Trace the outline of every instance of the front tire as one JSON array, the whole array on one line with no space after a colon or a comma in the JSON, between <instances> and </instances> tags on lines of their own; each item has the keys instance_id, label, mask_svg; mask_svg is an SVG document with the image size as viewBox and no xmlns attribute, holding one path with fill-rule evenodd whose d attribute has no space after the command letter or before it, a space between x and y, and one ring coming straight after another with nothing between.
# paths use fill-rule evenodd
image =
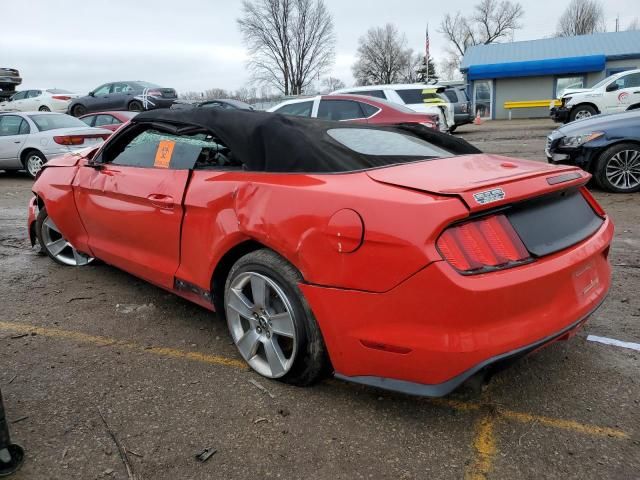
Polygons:
<instances>
[{"instance_id":1,"label":"front tire","mask_svg":"<svg viewBox=\"0 0 640 480\"><path fill-rule=\"evenodd\" d=\"M38 214L36 222L36 234L41 247L48 256L57 263L66 266L82 266L87 265L92 262L94 258L77 251L66 239L59 230L51 218L47 214L46 208L43 208Z\"/></svg>"},{"instance_id":2,"label":"front tire","mask_svg":"<svg viewBox=\"0 0 640 480\"><path fill-rule=\"evenodd\" d=\"M271 250L263 249L245 255L235 263L228 275L225 287L224 302L228 328L232 338L239 352L245 360L256 372L265 377L300 386L310 385L324 376L329 370L329 360L321 333L311 310L298 286L302 279L301 274L291 264Z\"/></svg>"},{"instance_id":3,"label":"front tire","mask_svg":"<svg viewBox=\"0 0 640 480\"><path fill-rule=\"evenodd\" d=\"M605 190L617 193L631 193L640 191L640 145L629 143L622 143L611 147L606 150L600 155L595 169L594 176L599 187Z\"/></svg>"},{"instance_id":4,"label":"front tire","mask_svg":"<svg viewBox=\"0 0 640 480\"><path fill-rule=\"evenodd\" d=\"M578 105L571 110L570 117L570 121L573 121L591 117L597 114L597 110L593 107L589 105Z\"/></svg>"}]
</instances>

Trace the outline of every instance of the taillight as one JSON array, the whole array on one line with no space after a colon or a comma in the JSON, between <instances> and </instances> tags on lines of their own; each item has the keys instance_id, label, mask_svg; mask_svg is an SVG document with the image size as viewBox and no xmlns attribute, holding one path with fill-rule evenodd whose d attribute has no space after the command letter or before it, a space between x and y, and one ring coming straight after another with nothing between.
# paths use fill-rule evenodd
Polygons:
<instances>
[{"instance_id":1,"label":"taillight","mask_svg":"<svg viewBox=\"0 0 640 480\"><path fill-rule=\"evenodd\" d=\"M511 267L532 259L523 243L505 215L498 214L456 225L446 229L437 241L437 246L444 259L460 272L467 274L478 273Z\"/></svg>"},{"instance_id":2,"label":"taillight","mask_svg":"<svg viewBox=\"0 0 640 480\"><path fill-rule=\"evenodd\" d=\"M89 135L77 135L55 136L53 138L54 142L61 145L80 145L84 144L85 139L92 138L100 138L104 140L108 139L111 134L93 134Z\"/></svg>"},{"instance_id":3,"label":"taillight","mask_svg":"<svg viewBox=\"0 0 640 480\"><path fill-rule=\"evenodd\" d=\"M54 142L63 145L83 145L85 138L84 136L54 136L53 138Z\"/></svg>"},{"instance_id":4,"label":"taillight","mask_svg":"<svg viewBox=\"0 0 640 480\"><path fill-rule=\"evenodd\" d=\"M71 97L67 96L59 95L53 95L52 98L58 100L62 100L64 101L71 100Z\"/></svg>"},{"instance_id":5,"label":"taillight","mask_svg":"<svg viewBox=\"0 0 640 480\"><path fill-rule=\"evenodd\" d=\"M603 218L607 215L603 209L592 195L590 191L589 191L585 185L579 189L581 193L587 202L598 216Z\"/></svg>"}]
</instances>

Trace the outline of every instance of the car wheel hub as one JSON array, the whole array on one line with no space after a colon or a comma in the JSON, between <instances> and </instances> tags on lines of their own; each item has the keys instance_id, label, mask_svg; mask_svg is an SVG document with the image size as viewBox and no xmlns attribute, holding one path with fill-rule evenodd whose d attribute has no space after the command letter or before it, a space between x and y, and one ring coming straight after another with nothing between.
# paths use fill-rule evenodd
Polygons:
<instances>
[{"instance_id":1,"label":"car wheel hub","mask_svg":"<svg viewBox=\"0 0 640 480\"><path fill-rule=\"evenodd\" d=\"M36 176L38 172L42 169L43 163L42 158L37 155L30 155L27 160L27 169L30 175L34 177Z\"/></svg>"},{"instance_id":2,"label":"car wheel hub","mask_svg":"<svg viewBox=\"0 0 640 480\"><path fill-rule=\"evenodd\" d=\"M575 119L581 119L590 117L591 115L592 114L588 111L585 110L577 112Z\"/></svg>"},{"instance_id":3,"label":"car wheel hub","mask_svg":"<svg viewBox=\"0 0 640 480\"><path fill-rule=\"evenodd\" d=\"M640 151L634 150L624 150L611 157L607 164L605 173L609 182L617 188L627 190L637 188L640 184Z\"/></svg>"},{"instance_id":4,"label":"car wheel hub","mask_svg":"<svg viewBox=\"0 0 640 480\"><path fill-rule=\"evenodd\" d=\"M262 375L269 378L278 378L283 376L292 368L297 348L297 338L293 316L293 309L285 292L274 280L261 274L253 272L244 272L234 279L227 294L226 305L227 322L234 342L242 356L252 368Z\"/></svg>"},{"instance_id":5,"label":"car wheel hub","mask_svg":"<svg viewBox=\"0 0 640 480\"><path fill-rule=\"evenodd\" d=\"M92 262L94 258L77 251L62 235L58 228L49 216L44 221L42 227L42 239L45 245L44 246L51 255L59 261L64 264L72 266L81 266L86 265Z\"/></svg>"}]
</instances>

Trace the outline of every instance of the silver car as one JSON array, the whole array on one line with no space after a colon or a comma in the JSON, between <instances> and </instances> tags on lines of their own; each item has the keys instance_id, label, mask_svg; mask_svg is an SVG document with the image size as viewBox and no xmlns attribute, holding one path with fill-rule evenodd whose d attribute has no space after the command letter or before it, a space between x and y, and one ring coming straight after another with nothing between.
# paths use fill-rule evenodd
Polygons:
<instances>
[{"instance_id":1,"label":"silver car","mask_svg":"<svg viewBox=\"0 0 640 480\"><path fill-rule=\"evenodd\" d=\"M31 177L35 177L45 163L51 158L55 156L87 148L101 143L112 134L110 130L89 127L81 120L65 114L41 112L16 112L14 113L0 113L0 170L26 170Z\"/></svg>"}]
</instances>

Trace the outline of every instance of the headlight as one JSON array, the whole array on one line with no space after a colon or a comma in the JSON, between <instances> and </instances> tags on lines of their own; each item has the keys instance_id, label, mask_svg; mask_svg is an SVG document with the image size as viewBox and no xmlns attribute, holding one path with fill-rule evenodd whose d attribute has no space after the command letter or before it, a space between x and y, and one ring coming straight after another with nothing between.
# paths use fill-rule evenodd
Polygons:
<instances>
[{"instance_id":1,"label":"headlight","mask_svg":"<svg viewBox=\"0 0 640 480\"><path fill-rule=\"evenodd\" d=\"M604 132L594 132L590 133L576 136L571 136L563 137L560 141L560 146L567 148L576 148L588 142L596 139L604 135Z\"/></svg>"}]
</instances>

